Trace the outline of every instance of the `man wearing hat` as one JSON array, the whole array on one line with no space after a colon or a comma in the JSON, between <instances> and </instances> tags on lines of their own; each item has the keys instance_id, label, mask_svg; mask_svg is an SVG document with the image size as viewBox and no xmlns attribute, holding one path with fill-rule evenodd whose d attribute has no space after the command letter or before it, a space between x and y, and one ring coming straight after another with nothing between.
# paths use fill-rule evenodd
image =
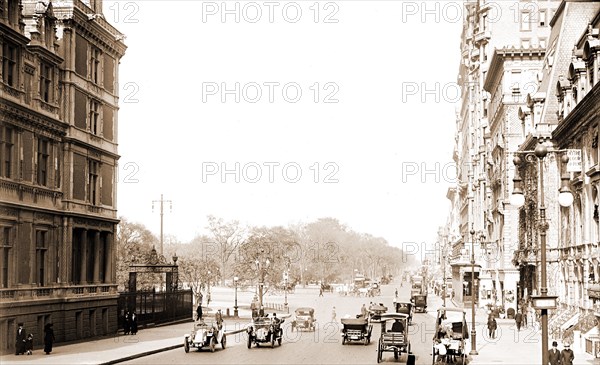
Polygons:
<instances>
[{"instance_id":1,"label":"man wearing hat","mask_svg":"<svg viewBox=\"0 0 600 365\"><path fill-rule=\"evenodd\" d=\"M24 354L26 350L25 351L26 339L26 334L23 323L18 323L18 327L16 335L15 351L15 355L17 355Z\"/></svg>"},{"instance_id":2,"label":"man wearing hat","mask_svg":"<svg viewBox=\"0 0 600 365\"><path fill-rule=\"evenodd\" d=\"M564 344L564 349L561 351L560 362L561 365L572 365L573 363L574 358L574 354L572 350L571 351L569 342Z\"/></svg>"},{"instance_id":3,"label":"man wearing hat","mask_svg":"<svg viewBox=\"0 0 600 365\"><path fill-rule=\"evenodd\" d=\"M552 347L553 348L548 351L549 353L548 357L550 365L559 365L560 363L560 352L557 348L558 345L556 341L552 341Z\"/></svg>"}]
</instances>

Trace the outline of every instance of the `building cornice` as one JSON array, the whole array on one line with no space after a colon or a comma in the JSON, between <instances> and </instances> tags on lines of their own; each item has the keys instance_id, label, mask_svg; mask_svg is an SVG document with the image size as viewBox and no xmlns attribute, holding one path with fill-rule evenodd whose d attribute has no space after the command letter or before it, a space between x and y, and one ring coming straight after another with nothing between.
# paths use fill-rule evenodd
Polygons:
<instances>
[{"instance_id":1,"label":"building cornice","mask_svg":"<svg viewBox=\"0 0 600 365\"><path fill-rule=\"evenodd\" d=\"M558 145L562 147L568 145L570 140L574 138L584 129L588 128L592 123L596 123L600 115L600 83L596 83L596 84L564 119L554 130L552 134L552 138L557 141Z\"/></svg>"},{"instance_id":2,"label":"building cornice","mask_svg":"<svg viewBox=\"0 0 600 365\"><path fill-rule=\"evenodd\" d=\"M500 75L503 69L504 62L509 59L514 59L528 57L526 58L543 60L546 51L545 48L504 48L502 49L496 49L489 66L486 79L483 87L486 91L491 92L498 76Z\"/></svg>"}]
</instances>

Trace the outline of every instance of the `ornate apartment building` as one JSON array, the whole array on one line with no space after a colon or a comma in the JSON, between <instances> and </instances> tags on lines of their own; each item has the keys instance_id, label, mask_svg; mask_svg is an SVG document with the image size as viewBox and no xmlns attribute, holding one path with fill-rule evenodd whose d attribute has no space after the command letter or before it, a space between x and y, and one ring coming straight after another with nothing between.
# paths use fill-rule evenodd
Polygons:
<instances>
[{"instance_id":1,"label":"ornate apartment building","mask_svg":"<svg viewBox=\"0 0 600 365\"><path fill-rule=\"evenodd\" d=\"M102 17L102 0L66 0L58 2L29 0L0 1L0 34L2 69L0 80L0 340L0 351L5 352L13 349L17 323L23 322L27 331L33 333L36 342L41 343L44 324L53 322L58 342L75 340L115 332L117 328L117 289L115 277L115 237L117 222L116 198L118 81L118 65L125 52L124 37Z\"/></svg>"},{"instance_id":2,"label":"ornate apartment building","mask_svg":"<svg viewBox=\"0 0 600 365\"><path fill-rule=\"evenodd\" d=\"M498 154L509 153L496 148L499 137L492 134L492 128L498 128L498 119L492 127L493 118L501 118L491 114L492 103L491 93L484 88L490 72L499 72L492 65L493 56L501 49L522 50L526 53L539 53L539 49L545 49L550 31L549 22L559 4L558 0L545 0L521 2L502 2L483 0L464 1L465 7L461 40L462 57L458 72L458 82L462 91L461 103L457 115L457 130L455 138L454 160L457 167L458 184L449 188L447 197L451 202L451 210L447 224L448 242L451 246L449 259L452 267L453 286L456 292L456 301L469 302L475 298L481 306L490 303L503 304L508 307L516 308L516 288L518 280L515 269L510 265L512 242L516 242L516 234L509 235L510 229L507 224L512 218L505 217L508 196L498 193L498 184L490 179L490 169L496 163L501 163ZM528 85L511 80L507 77L500 83L504 89L515 87L521 101L526 94ZM471 279L471 253L473 249L476 263L475 282ZM511 74L520 71L519 66L511 66ZM492 174L507 174L509 170L496 170ZM495 101L502 97L497 93Z\"/></svg>"}]
</instances>

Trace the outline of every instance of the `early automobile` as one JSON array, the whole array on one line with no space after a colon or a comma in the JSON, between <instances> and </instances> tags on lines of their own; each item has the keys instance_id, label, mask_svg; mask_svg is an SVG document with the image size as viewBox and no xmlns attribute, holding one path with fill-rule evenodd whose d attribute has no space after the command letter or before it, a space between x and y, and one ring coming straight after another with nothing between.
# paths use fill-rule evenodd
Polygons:
<instances>
[{"instance_id":1,"label":"early automobile","mask_svg":"<svg viewBox=\"0 0 600 365\"><path fill-rule=\"evenodd\" d=\"M416 294L412 296L411 301L413 303L414 311L416 312L420 312L425 313L427 309L427 295L423 294Z\"/></svg>"},{"instance_id":2,"label":"early automobile","mask_svg":"<svg viewBox=\"0 0 600 365\"><path fill-rule=\"evenodd\" d=\"M396 302L396 309L395 307L396 313L405 314L408 316L408 322L409 326L412 322L413 314L413 303L411 302Z\"/></svg>"},{"instance_id":3,"label":"early automobile","mask_svg":"<svg viewBox=\"0 0 600 365\"><path fill-rule=\"evenodd\" d=\"M267 316L254 318L247 328L248 339L247 346L250 349L253 343L258 347L261 343L270 344L271 347L274 347L276 341L281 347L283 332L281 325L284 321L284 319L280 319L276 317L271 317Z\"/></svg>"},{"instance_id":4,"label":"early automobile","mask_svg":"<svg viewBox=\"0 0 600 365\"><path fill-rule=\"evenodd\" d=\"M381 315L388 311L386 305L385 307L382 303L376 304L378 303L373 303L369 306L368 311L369 315L369 319L371 322L375 322L379 321Z\"/></svg>"},{"instance_id":5,"label":"early automobile","mask_svg":"<svg viewBox=\"0 0 600 365\"><path fill-rule=\"evenodd\" d=\"M367 318L361 316L358 318L342 318L341 321L343 327L341 331L342 341L342 345L352 341L361 341L365 345L369 344L372 330L372 325L369 323Z\"/></svg>"},{"instance_id":6,"label":"early automobile","mask_svg":"<svg viewBox=\"0 0 600 365\"><path fill-rule=\"evenodd\" d=\"M226 335L225 337L223 326L219 326L213 322L206 322L201 319L194 323L191 333L184 336L184 349L187 354L192 346L199 350L204 347L208 347L213 353L219 342L224 350L226 346Z\"/></svg>"},{"instance_id":7,"label":"early automobile","mask_svg":"<svg viewBox=\"0 0 600 365\"><path fill-rule=\"evenodd\" d=\"M315 331L316 324L316 320L314 316L314 308L308 307L302 307L295 310L295 318L292 323L291 331L305 329L311 331Z\"/></svg>"},{"instance_id":8,"label":"early automobile","mask_svg":"<svg viewBox=\"0 0 600 365\"><path fill-rule=\"evenodd\" d=\"M414 364L416 358L411 352L411 345L409 340L408 321L408 317L406 314L396 313L389 313L381 315L381 333L378 345L377 358L378 363L382 361L384 352L394 352L394 357L397 361L405 352L408 355L407 364Z\"/></svg>"},{"instance_id":9,"label":"early automobile","mask_svg":"<svg viewBox=\"0 0 600 365\"><path fill-rule=\"evenodd\" d=\"M465 342L469 337L468 329L465 312L464 310L457 308L440 307L438 310L435 324L437 329L434 336L433 341L432 356L433 354L432 363L435 364L439 361L450 362L448 357L452 357L452 361L457 357L461 357L461 363L466 365L466 359L467 355L465 349Z\"/></svg>"}]
</instances>

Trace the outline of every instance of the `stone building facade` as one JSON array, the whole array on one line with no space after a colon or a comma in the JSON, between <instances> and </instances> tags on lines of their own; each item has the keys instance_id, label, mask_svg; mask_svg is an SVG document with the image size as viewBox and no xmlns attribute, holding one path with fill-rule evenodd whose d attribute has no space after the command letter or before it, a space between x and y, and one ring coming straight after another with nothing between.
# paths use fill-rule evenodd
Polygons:
<instances>
[{"instance_id":1,"label":"stone building facade","mask_svg":"<svg viewBox=\"0 0 600 365\"><path fill-rule=\"evenodd\" d=\"M116 254L114 238L118 221L116 204L118 80L118 65L126 49L123 35L102 18L102 0L68 0L54 3L32 0L0 1L0 34L2 66L0 85L0 336L0 352L13 350L17 322L23 322L27 331L33 333L36 342L41 343L44 324L53 322L58 342L77 340L116 332L117 327L117 293L115 263Z\"/></svg>"},{"instance_id":2,"label":"stone building facade","mask_svg":"<svg viewBox=\"0 0 600 365\"><path fill-rule=\"evenodd\" d=\"M453 284L456 289L456 299L463 302L470 301L474 294L480 306L492 303L505 303L505 295L514 298L514 276L506 280L506 287L499 278L499 267L510 268L509 249L502 246L516 241L516 234L506 238L499 233L509 229L499 216L499 212L507 202L499 199L507 197L494 196L488 168L494 162L493 149L491 145L490 120L490 93L484 89L495 50L500 49L523 49L527 52L546 47L550 29L549 22L559 5L559 1L502 2L482 0L464 1L465 7L461 40L462 59L459 67L457 80L462 92L460 105L457 117L457 132L455 138L454 160L457 166L457 183L448 196L451 200L451 216L459 218L459 223L449 219L447 230L450 237L448 244L452 246L450 259L453 275ZM472 249L479 267L475 269L475 283L471 283L470 253ZM522 84L519 93L526 96L528 85ZM503 252L505 256L489 259L498 252ZM500 258L500 263L493 263Z\"/></svg>"}]
</instances>

